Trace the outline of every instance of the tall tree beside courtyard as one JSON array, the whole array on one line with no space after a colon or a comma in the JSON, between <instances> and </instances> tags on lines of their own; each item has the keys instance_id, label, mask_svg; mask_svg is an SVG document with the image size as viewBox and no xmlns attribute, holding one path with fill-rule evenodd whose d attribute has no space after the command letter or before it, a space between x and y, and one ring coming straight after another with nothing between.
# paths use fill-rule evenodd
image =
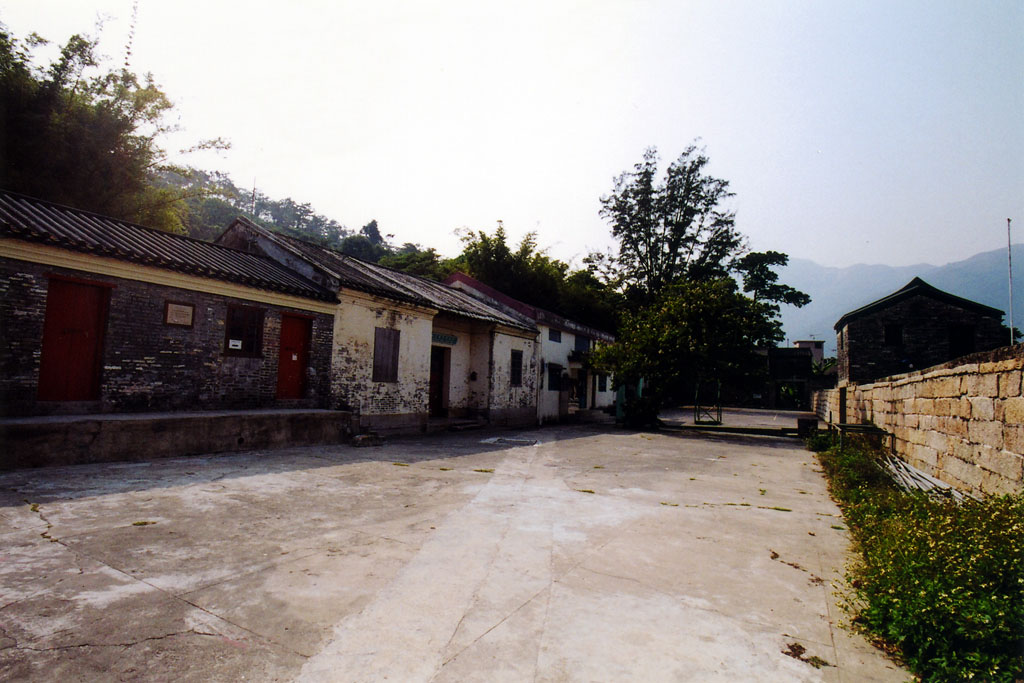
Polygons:
<instances>
[{"instance_id":1,"label":"tall tree beside courtyard","mask_svg":"<svg viewBox=\"0 0 1024 683\"><path fill-rule=\"evenodd\" d=\"M619 241L618 252L613 265L630 298L636 301L648 301L657 297L664 288L682 280L701 280L728 275L732 267L732 260L742 252L744 239L735 226L735 213L724 205L733 195L729 190L729 183L705 173L710 159L692 143L667 167L663 181L658 179L659 156L655 148L645 151L642 161L615 179L613 191L601 199L601 215L610 223L613 237Z\"/></svg>"},{"instance_id":2,"label":"tall tree beside courtyard","mask_svg":"<svg viewBox=\"0 0 1024 683\"><path fill-rule=\"evenodd\" d=\"M616 178L612 192L602 199L601 215L611 224L612 234L618 241L618 253L590 256L591 264L607 281L621 286L631 304L615 343L595 353L594 367L614 374L617 383L627 387L627 420L638 425L653 424L664 401L671 397L684 399L684 393L706 382L722 383L734 391L753 384L764 368L756 352L759 347L775 346L784 337L778 317L780 303L802 306L811 301L807 295L779 282L773 268L787 264L788 256L775 251L747 253L744 236L736 229L735 214L726 204L733 197L728 182L707 174L709 158L692 143L666 170L663 180L658 178L658 151L649 148L638 165ZM641 378L645 384L639 397L633 390Z\"/></svg>"},{"instance_id":3,"label":"tall tree beside courtyard","mask_svg":"<svg viewBox=\"0 0 1024 683\"><path fill-rule=\"evenodd\" d=\"M149 75L141 79L127 68L102 71L96 40L78 35L71 37L53 63L43 68L34 64L32 50L46 42L34 34L24 41L17 40L0 24L0 174L7 189L131 221L182 232L185 207L180 191L154 182L156 174L170 166L158 140L170 129L164 120L173 105ZM222 146L221 141L210 141L196 147Z\"/></svg>"}]
</instances>

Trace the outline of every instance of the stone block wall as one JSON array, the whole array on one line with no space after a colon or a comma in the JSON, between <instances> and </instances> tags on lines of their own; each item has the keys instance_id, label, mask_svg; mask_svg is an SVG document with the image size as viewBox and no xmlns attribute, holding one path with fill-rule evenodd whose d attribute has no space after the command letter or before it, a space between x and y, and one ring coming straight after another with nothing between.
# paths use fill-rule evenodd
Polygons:
<instances>
[{"instance_id":1,"label":"stone block wall","mask_svg":"<svg viewBox=\"0 0 1024 683\"><path fill-rule=\"evenodd\" d=\"M845 423L871 423L892 435L895 453L915 467L966 492L985 494L998 494L1024 491L1024 394L1021 389L1024 369L1024 344L971 355L948 363L866 384L853 384L815 393L815 410L821 419L835 423L842 421L841 406L845 392Z\"/></svg>"},{"instance_id":2,"label":"stone block wall","mask_svg":"<svg viewBox=\"0 0 1024 683\"><path fill-rule=\"evenodd\" d=\"M310 314L306 311L150 283L18 261L0 261L0 415L29 415L55 413L125 412L268 407L327 407L329 398L330 352L333 336L333 315L312 314L312 336L305 398L293 401L276 401L281 313ZM49 274L112 285L104 341L100 379L100 401L68 403L36 400ZM226 314L229 303L264 309L263 342L260 357L240 357L224 355ZM172 326L164 323L165 302L170 301L194 305L193 327Z\"/></svg>"}]
</instances>

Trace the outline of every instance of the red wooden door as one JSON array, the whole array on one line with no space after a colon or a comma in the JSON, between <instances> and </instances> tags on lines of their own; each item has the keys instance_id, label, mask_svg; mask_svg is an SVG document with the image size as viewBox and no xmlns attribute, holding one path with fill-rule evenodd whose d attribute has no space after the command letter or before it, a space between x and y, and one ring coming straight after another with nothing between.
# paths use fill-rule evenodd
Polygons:
<instances>
[{"instance_id":1,"label":"red wooden door","mask_svg":"<svg viewBox=\"0 0 1024 683\"><path fill-rule=\"evenodd\" d=\"M308 362L311 333L311 320L283 314L281 322L277 391L277 399L296 399L303 397L306 367Z\"/></svg>"},{"instance_id":2,"label":"red wooden door","mask_svg":"<svg viewBox=\"0 0 1024 683\"><path fill-rule=\"evenodd\" d=\"M102 350L109 298L109 288L55 279L51 279L49 283L42 343L38 389L38 400L68 401L95 400L99 397Z\"/></svg>"}]
</instances>

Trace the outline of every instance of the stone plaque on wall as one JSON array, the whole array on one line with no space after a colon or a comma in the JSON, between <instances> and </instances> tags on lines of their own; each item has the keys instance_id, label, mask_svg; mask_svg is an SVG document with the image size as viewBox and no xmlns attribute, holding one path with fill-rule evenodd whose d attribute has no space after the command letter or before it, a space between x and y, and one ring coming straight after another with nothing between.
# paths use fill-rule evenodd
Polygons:
<instances>
[{"instance_id":1,"label":"stone plaque on wall","mask_svg":"<svg viewBox=\"0 0 1024 683\"><path fill-rule=\"evenodd\" d=\"M190 304L167 301L165 304L165 324L188 327L193 327L194 310L194 306Z\"/></svg>"}]
</instances>

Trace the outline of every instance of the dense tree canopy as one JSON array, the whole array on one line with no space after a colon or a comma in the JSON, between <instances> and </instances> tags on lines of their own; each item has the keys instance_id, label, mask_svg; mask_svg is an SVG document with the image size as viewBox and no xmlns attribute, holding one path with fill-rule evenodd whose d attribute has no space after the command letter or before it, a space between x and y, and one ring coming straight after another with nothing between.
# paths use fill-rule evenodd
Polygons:
<instances>
[{"instance_id":1,"label":"dense tree canopy","mask_svg":"<svg viewBox=\"0 0 1024 683\"><path fill-rule=\"evenodd\" d=\"M699 280L725 276L732 269L732 261L743 250L743 238L735 226L735 214L723 205L732 195L728 182L706 174L709 158L694 145L690 145L666 170L664 180L658 180L658 153L651 147L633 170L622 174L615 180L613 191L601 199L601 215L610 223L613 235L620 244L614 263L619 279L634 299L653 299L665 288L684 279Z\"/></svg>"},{"instance_id":2,"label":"dense tree canopy","mask_svg":"<svg viewBox=\"0 0 1024 683\"><path fill-rule=\"evenodd\" d=\"M173 105L149 75L140 78L126 68L101 71L95 40L75 34L61 49L58 59L44 68L34 64L32 49L46 42L35 34L20 42L0 24L0 173L6 189L166 229L184 231L182 196L169 187L154 183L155 174L168 166L159 140L170 129L163 119ZM213 140L199 147L223 144Z\"/></svg>"},{"instance_id":3,"label":"dense tree canopy","mask_svg":"<svg viewBox=\"0 0 1024 683\"><path fill-rule=\"evenodd\" d=\"M767 303L757 301L740 293L734 278L725 277L705 280L683 280L664 289L652 304L624 315L616 343L598 350L592 360L597 368L615 374L617 383L634 387L639 379L644 379L643 395L639 398L631 394L626 409L628 421L638 426L652 424L665 401L671 397L688 400L693 396L683 395L702 382L719 382L736 390L757 380L763 365L763 358L757 355L757 348L776 344L782 337L780 326L772 317Z\"/></svg>"},{"instance_id":4,"label":"dense tree canopy","mask_svg":"<svg viewBox=\"0 0 1024 683\"><path fill-rule=\"evenodd\" d=\"M732 196L728 182L707 174L708 156L692 144L667 168L663 179L658 180L658 154L649 148L634 169L617 177L612 193L602 198L601 215L611 224L612 234L618 241L618 253L590 255L589 262L610 283L620 286L630 301L631 311L624 316L616 342L593 356L596 367L614 374L618 384L633 387L643 378L643 396L629 395L627 417L636 424L651 424L667 397L683 398L685 392L705 381L721 383L736 392L756 381L764 366L756 349L775 345L784 338L778 316L780 303L801 306L809 302L809 296L779 282L774 268L787 264L788 256L774 251L747 253L744 236L736 229L734 213L725 204Z\"/></svg>"}]
</instances>

